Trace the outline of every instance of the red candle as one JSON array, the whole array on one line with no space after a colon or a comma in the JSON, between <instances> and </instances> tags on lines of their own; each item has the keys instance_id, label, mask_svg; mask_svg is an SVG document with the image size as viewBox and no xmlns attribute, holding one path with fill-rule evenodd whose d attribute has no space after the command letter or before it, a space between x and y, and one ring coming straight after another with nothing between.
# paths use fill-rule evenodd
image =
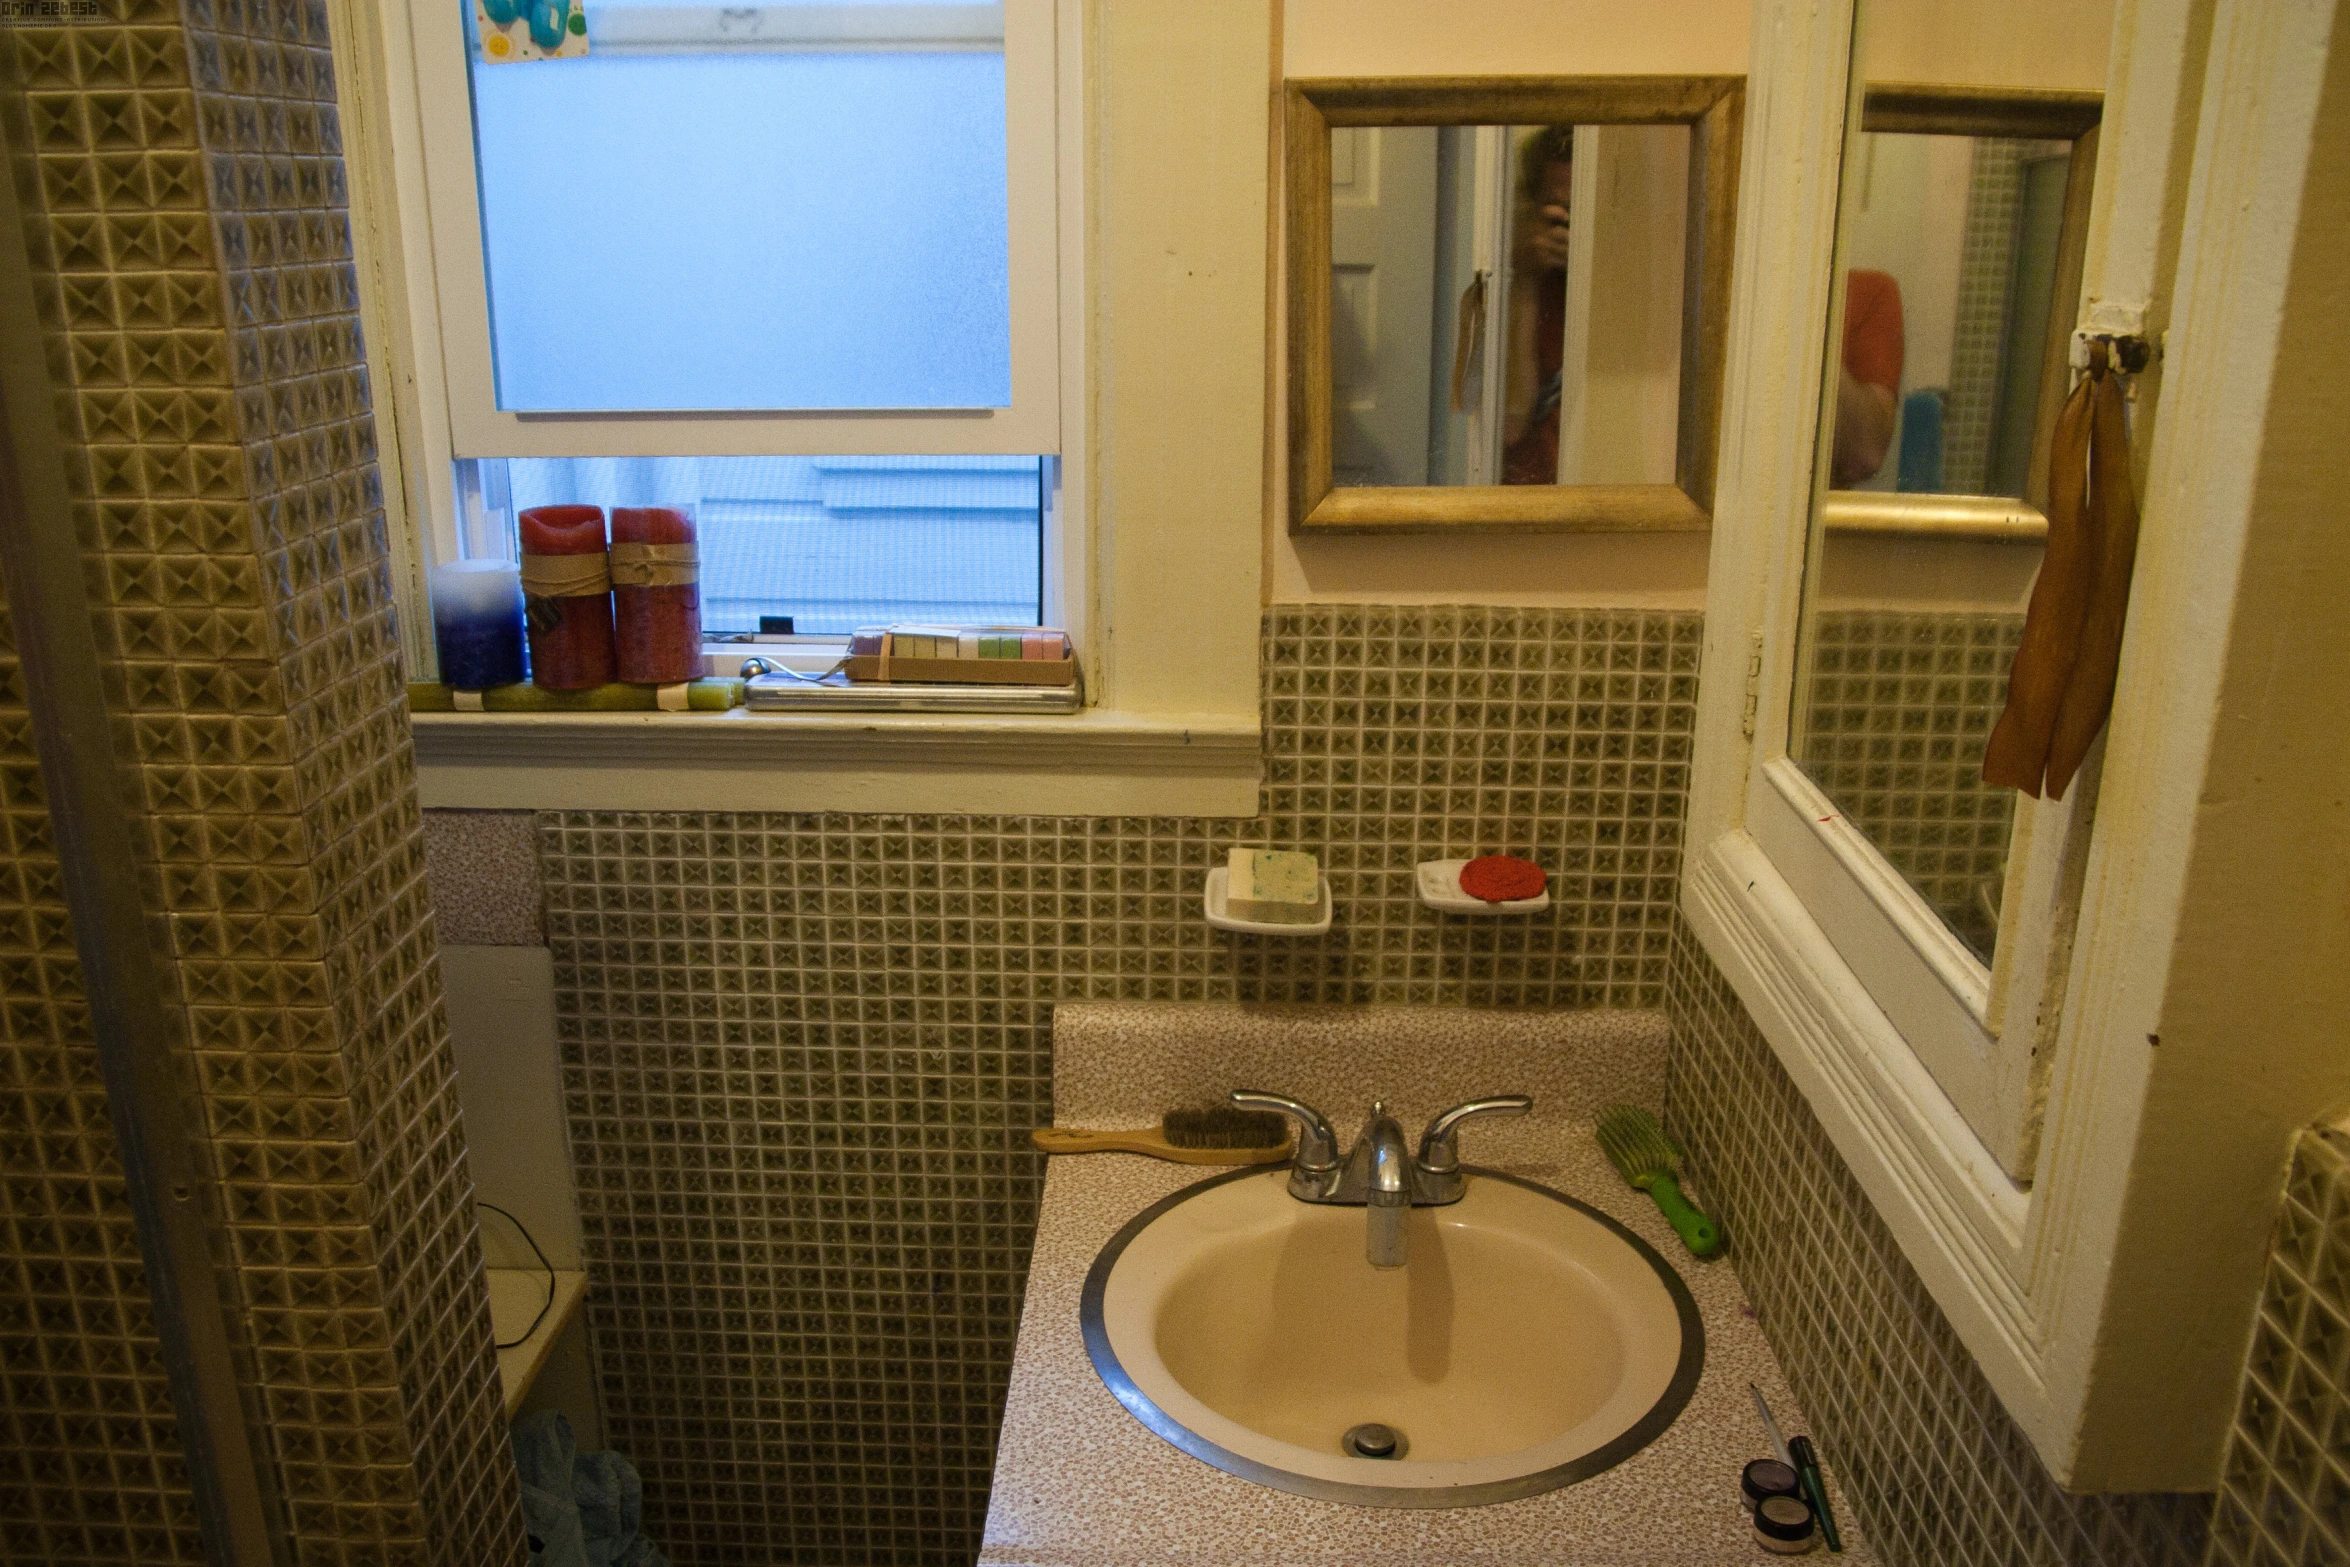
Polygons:
<instances>
[{"instance_id":1,"label":"red candle","mask_svg":"<svg viewBox=\"0 0 2350 1567\"><path fill-rule=\"evenodd\" d=\"M695 524L688 510L670 507L615 507L611 519L612 554L619 679L625 682L663 684L692 680L701 674L701 630Z\"/></svg>"},{"instance_id":2,"label":"red candle","mask_svg":"<svg viewBox=\"0 0 2350 1567\"><path fill-rule=\"evenodd\" d=\"M614 680L614 634L604 513L598 506L556 505L523 510L519 525L533 683L550 689L577 690L606 685Z\"/></svg>"}]
</instances>

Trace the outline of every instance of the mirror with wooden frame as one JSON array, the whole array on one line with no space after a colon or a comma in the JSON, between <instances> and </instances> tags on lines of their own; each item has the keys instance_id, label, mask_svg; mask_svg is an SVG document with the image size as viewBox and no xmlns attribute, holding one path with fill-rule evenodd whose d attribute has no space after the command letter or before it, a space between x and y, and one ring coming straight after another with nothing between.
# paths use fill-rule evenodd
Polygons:
<instances>
[{"instance_id":1,"label":"mirror with wooden frame","mask_svg":"<svg viewBox=\"0 0 2350 1567\"><path fill-rule=\"evenodd\" d=\"M1287 84L1285 147L1291 530L1312 533L1701 530L1710 526L1743 104L1743 77L1499 77L1293 80Z\"/></svg>"}]
</instances>

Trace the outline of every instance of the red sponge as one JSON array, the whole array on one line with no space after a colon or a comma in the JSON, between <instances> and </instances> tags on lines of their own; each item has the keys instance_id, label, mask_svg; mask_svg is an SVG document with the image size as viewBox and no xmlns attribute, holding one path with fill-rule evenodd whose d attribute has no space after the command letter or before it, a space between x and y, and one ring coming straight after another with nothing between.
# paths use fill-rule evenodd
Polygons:
<instances>
[{"instance_id":1,"label":"red sponge","mask_svg":"<svg viewBox=\"0 0 2350 1567\"><path fill-rule=\"evenodd\" d=\"M1528 861L1509 856L1493 855L1470 860L1463 867L1458 878L1462 892L1481 901L1496 903L1531 899L1541 895L1547 886L1547 876L1540 867Z\"/></svg>"}]
</instances>

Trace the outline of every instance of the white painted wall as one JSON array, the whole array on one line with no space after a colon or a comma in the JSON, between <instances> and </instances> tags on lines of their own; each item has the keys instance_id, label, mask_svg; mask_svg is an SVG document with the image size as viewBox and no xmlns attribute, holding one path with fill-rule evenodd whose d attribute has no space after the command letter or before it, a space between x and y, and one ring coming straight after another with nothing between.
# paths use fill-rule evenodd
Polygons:
<instances>
[{"instance_id":1,"label":"white painted wall","mask_svg":"<svg viewBox=\"0 0 2350 1567\"><path fill-rule=\"evenodd\" d=\"M1661 0L1635 7L1595 0L1481 0L1474 6L1432 6L1424 0L1285 0L1281 15L1285 76L1312 76L1744 73L1748 54L1750 9L1735 0Z\"/></svg>"},{"instance_id":2,"label":"white painted wall","mask_svg":"<svg viewBox=\"0 0 2350 1567\"><path fill-rule=\"evenodd\" d=\"M2023 612L2043 553L2041 543L1970 539L1838 533L1822 556L1821 608L1830 610L1872 608L1938 612Z\"/></svg>"},{"instance_id":3,"label":"white painted wall","mask_svg":"<svg viewBox=\"0 0 2350 1567\"><path fill-rule=\"evenodd\" d=\"M471 1174L478 1200L504 1209L522 1222L557 1270L582 1268L581 1228L566 1134L558 1054L551 952L545 947L449 945L439 953ZM602 1447L601 1423L582 1315L565 1331L524 1406L524 1412L551 1406L567 1415L584 1451ZM480 1225L486 1261L490 1267L534 1268L539 1264L527 1245L501 1216L483 1212Z\"/></svg>"},{"instance_id":4,"label":"white painted wall","mask_svg":"<svg viewBox=\"0 0 2350 1567\"><path fill-rule=\"evenodd\" d=\"M1083 394L1092 400L1097 592L1112 701L1124 712L1256 714L1261 557L1251 519L1262 514L1268 419L1263 357L1271 328L1264 285L1274 73L1270 0L1095 0L1087 12L1089 364Z\"/></svg>"},{"instance_id":5,"label":"white painted wall","mask_svg":"<svg viewBox=\"0 0 2350 1567\"><path fill-rule=\"evenodd\" d=\"M574 1270L581 1265L581 1230L566 1137L555 1028L552 956L546 947L443 946L440 959L473 1180L478 1199L505 1208L524 1224L557 1268ZM491 1266L534 1267L535 1260L510 1227L492 1215L483 1227Z\"/></svg>"},{"instance_id":6,"label":"white painted wall","mask_svg":"<svg viewBox=\"0 0 2350 1567\"><path fill-rule=\"evenodd\" d=\"M2114 0L2013 0L1955 10L1939 0L1884 0L1862 8L1860 65L1866 80L1873 82L1919 82L2092 91L2104 91L2114 26Z\"/></svg>"},{"instance_id":7,"label":"white painted wall","mask_svg":"<svg viewBox=\"0 0 2350 1567\"><path fill-rule=\"evenodd\" d=\"M1949 386L1972 162L1972 137L1872 134L1861 137L1854 172L1860 185L1843 245L1846 268L1883 271L1894 277L1901 288L1904 346L1902 391Z\"/></svg>"}]
</instances>

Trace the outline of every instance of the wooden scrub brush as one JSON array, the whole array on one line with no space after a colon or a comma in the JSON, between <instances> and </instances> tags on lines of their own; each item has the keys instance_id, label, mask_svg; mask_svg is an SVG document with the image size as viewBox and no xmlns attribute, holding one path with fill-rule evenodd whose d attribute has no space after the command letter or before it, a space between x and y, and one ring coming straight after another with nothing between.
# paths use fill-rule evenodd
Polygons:
<instances>
[{"instance_id":1,"label":"wooden scrub brush","mask_svg":"<svg viewBox=\"0 0 2350 1567\"><path fill-rule=\"evenodd\" d=\"M1158 1128L1108 1131L1044 1128L1031 1132L1034 1145L1050 1155L1113 1152L1135 1153L1174 1162L1202 1165L1251 1165L1276 1163L1290 1154L1287 1118L1275 1112L1216 1106L1169 1110Z\"/></svg>"}]
</instances>

